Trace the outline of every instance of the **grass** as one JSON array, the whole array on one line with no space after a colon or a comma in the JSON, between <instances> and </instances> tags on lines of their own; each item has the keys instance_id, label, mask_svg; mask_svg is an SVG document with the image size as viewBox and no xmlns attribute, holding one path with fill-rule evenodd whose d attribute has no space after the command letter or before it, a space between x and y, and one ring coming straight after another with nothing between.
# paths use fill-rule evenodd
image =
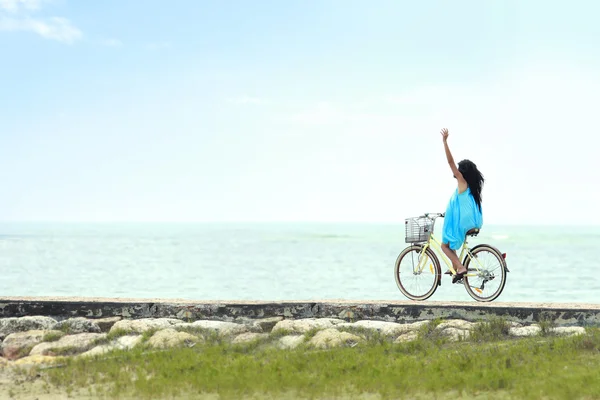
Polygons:
<instances>
[{"instance_id":1,"label":"grass","mask_svg":"<svg viewBox=\"0 0 600 400\"><path fill-rule=\"evenodd\" d=\"M18 350L16 358L21 358L29 356L30 353L34 346L35 345L29 345Z\"/></svg>"},{"instance_id":2,"label":"grass","mask_svg":"<svg viewBox=\"0 0 600 400\"><path fill-rule=\"evenodd\" d=\"M420 327L417 332L419 339L433 341L439 343L444 341L444 334L440 331L435 328L442 322L440 318L431 320L425 324Z\"/></svg>"},{"instance_id":3,"label":"grass","mask_svg":"<svg viewBox=\"0 0 600 400\"><path fill-rule=\"evenodd\" d=\"M303 346L295 350L284 351L256 345L201 344L192 348L181 348L148 353L139 348L126 352L115 352L107 359L68 359L64 368L45 371L45 377L50 383L68 391L84 388L95 383L94 390L111 398L132 397L146 399L205 393L217 394L224 399L258 396L285 397L295 393L298 398L317 398L343 396L354 397L363 394L376 394L383 398L446 398L463 396L468 399L479 396L483 398L562 399L595 398L600 390L600 329L593 328L585 336L502 340L506 326L497 321L486 321L479 326L475 341L453 343L438 340L434 323L423 326L418 339L412 342L397 344L375 338L353 348L340 348L329 350L310 350Z\"/></svg>"},{"instance_id":4,"label":"grass","mask_svg":"<svg viewBox=\"0 0 600 400\"><path fill-rule=\"evenodd\" d=\"M182 332L188 333L195 336L201 337L205 342L213 344L217 344L224 343L224 339L216 330L198 327L183 326L185 327L176 327L175 330Z\"/></svg>"},{"instance_id":5,"label":"grass","mask_svg":"<svg viewBox=\"0 0 600 400\"><path fill-rule=\"evenodd\" d=\"M539 331L540 336L550 336L554 334L553 330L556 326L555 322L550 316L546 315L542 315L539 320L538 324L540 328L540 333Z\"/></svg>"},{"instance_id":6,"label":"grass","mask_svg":"<svg viewBox=\"0 0 600 400\"><path fill-rule=\"evenodd\" d=\"M62 337L66 335L66 333L61 331L56 331L58 332L50 332L44 335L42 339L42 342L54 342L60 340Z\"/></svg>"},{"instance_id":7,"label":"grass","mask_svg":"<svg viewBox=\"0 0 600 400\"><path fill-rule=\"evenodd\" d=\"M470 338L471 341L480 342L488 342L506 339L509 337L510 324L505 319L498 317L491 317L490 319L476 324L471 331Z\"/></svg>"},{"instance_id":8,"label":"grass","mask_svg":"<svg viewBox=\"0 0 600 400\"><path fill-rule=\"evenodd\" d=\"M358 326L354 327L355 326L347 326L345 327L340 327L336 329L342 332L347 332L363 338L368 342L373 344L378 343L382 343L391 339L387 337L380 332L379 331Z\"/></svg>"},{"instance_id":9,"label":"grass","mask_svg":"<svg viewBox=\"0 0 600 400\"><path fill-rule=\"evenodd\" d=\"M96 346L107 344L120 337L132 334L136 334L137 333L133 332L123 329L117 329L109 332L105 337L94 340L93 345Z\"/></svg>"}]
</instances>

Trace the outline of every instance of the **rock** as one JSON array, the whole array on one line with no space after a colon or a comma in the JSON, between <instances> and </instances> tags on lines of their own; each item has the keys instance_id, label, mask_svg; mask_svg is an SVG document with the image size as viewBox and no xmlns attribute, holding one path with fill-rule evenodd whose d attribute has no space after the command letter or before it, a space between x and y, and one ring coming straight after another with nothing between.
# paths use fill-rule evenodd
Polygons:
<instances>
[{"instance_id":1,"label":"rock","mask_svg":"<svg viewBox=\"0 0 600 400\"><path fill-rule=\"evenodd\" d=\"M357 336L347 332L341 332L336 329L332 328L327 328L329 329L322 330L316 333L314 337L309 340L309 345L322 349L326 348L337 347L344 345L356 345L358 342L364 340Z\"/></svg>"},{"instance_id":2,"label":"rock","mask_svg":"<svg viewBox=\"0 0 600 400\"><path fill-rule=\"evenodd\" d=\"M108 344L97 346L88 351L81 354L80 357L86 357L100 355L107 353L114 350L127 350L131 349L141 342L143 336L139 335L126 335L116 339L112 342Z\"/></svg>"},{"instance_id":3,"label":"rock","mask_svg":"<svg viewBox=\"0 0 600 400\"><path fill-rule=\"evenodd\" d=\"M470 335L470 331L476 324L471 322L462 320L455 319L453 320L447 320L437 325L435 329L442 332L443 335L452 341L458 341L467 339Z\"/></svg>"},{"instance_id":4,"label":"rock","mask_svg":"<svg viewBox=\"0 0 600 400\"><path fill-rule=\"evenodd\" d=\"M28 355L32 348L43 341L44 336L49 333L62 334L62 332L56 331L32 330L32 331L12 333L6 337L0 347L1 347L2 353L4 357L10 360L14 360Z\"/></svg>"},{"instance_id":5,"label":"rock","mask_svg":"<svg viewBox=\"0 0 600 400\"><path fill-rule=\"evenodd\" d=\"M252 342L253 341L263 339L269 336L268 334L264 333L246 332L248 333L243 333L235 337L231 342L235 344Z\"/></svg>"},{"instance_id":6,"label":"rock","mask_svg":"<svg viewBox=\"0 0 600 400\"><path fill-rule=\"evenodd\" d=\"M281 337L277 343L277 347L281 349L294 349L304 342L304 335L287 335L289 336L285 336Z\"/></svg>"},{"instance_id":7,"label":"rock","mask_svg":"<svg viewBox=\"0 0 600 400\"><path fill-rule=\"evenodd\" d=\"M64 321L58 322L55 329L64 331L69 334L86 333L100 333L101 330L97 323L82 317L76 318L71 318Z\"/></svg>"},{"instance_id":8,"label":"rock","mask_svg":"<svg viewBox=\"0 0 600 400\"><path fill-rule=\"evenodd\" d=\"M82 333L78 334L65 336L55 342L45 343L41 343L37 345L31 350L30 355L63 355L64 353L73 354L81 353L87 351L93 346L95 341L97 340L106 338L106 334L92 333Z\"/></svg>"},{"instance_id":9,"label":"rock","mask_svg":"<svg viewBox=\"0 0 600 400\"><path fill-rule=\"evenodd\" d=\"M163 329L170 328L182 323L182 321L177 319L163 318L145 318L147 319L127 320L121 320L117 322L111 327L110 332L121 331L140 333L155 329Z\"/></svg>"},{"instance_id":10,"label":"rock","mask_svg":"<svg viewBox=\"0 0 600 400\"><path fill-rule=\"evenodd\" d=\"M327 318L307 318L309 319L289 320L283 320L277 323L272 330L272 332L282 331L288 331L291 333L305 333L313 329L325 329L330 328L336 325L344 323L344 321L339 319Z\"/></svg>"},{"instance_id":11,"label":"rock","mask_svg":"<svg viewBox=\"0 0 600 400\"><path fill-rule=\"evenodd\" d=\"M397 337L394 341L394 343L398 344L399 343L403 343L416 340L418 337L418 333L415 331L410 331L412 332L407 332Z\"/></svg>"},{"instance_id":12,"label":"rock","mask_svg":"<svg viewBox=\"0 0 600 400\"><path fill-rule=\"evenodd\" d=\"M198 342L199 338L188 333L176 331L177 330L170 328L166 328L168 329L161 330L157 332L148 340L148 344L152 347L157 348L169 348L179 346L183 344L190 344Z\"/></svg>"},{"instance_id":13,"label":"rock","mask_svg":"<svg viewBox=\"0 0 600 400\"><path fill-rule=\"evenodd\" d=\"M416 331L422 326L428 323L428 321L423 321L407 324L402 324L394 322L379 321L373 320L362 320L352 323L344 323L336 325L336 328L346 327L355 328L360 328L375 331L387 336L397 336L409 332Z\"/></svg>"},{"instance_id":14,"label":"rock","mask_svg":"<svg viewBox=\"0 0 600 400\"><path fill-rule=\"evenodd\" d=\"M446 337L452 341L458 341L467 339L470 335L470 331L465 329L460 329L452 327L448 327L444 329L443 328L442 332Z\"/></svg>"},{"instance_id":15,"label":"rock","mask_svg":"<svg viewBox=\"0 0 600 400\"><path fill-rule=\"evenodd\" d=\"M270 333L276 325L279 322L283 320L283 317L273 317L271 318L265 318L257 320L252 322L252 326L260 332Z\"/></svg>"},{"instance_id":16,"label":"rock","mask_svg":"<svg viewBox=\"0 0 600 400\"><path fill-rule=\"evenodd\" d=\"M448 328L452 328L460 330L468 330L472 329L475 324L471 322L468 321L455 319L456 320L448 320L444 321L438 325L437 324L436 329L441 330L445 330Z\"/></svg>"},{"instance_id":17,"label":"rock","mask_svg":"<svg viewBox=\"0 0 600 400\"><path fill-rule=\"evenodd\" d=\"M48 365L52 364L56 362L56 357L41 355L34 355L26 357L17 360L13 362L13 365L20 366L33 366Z\"/></svg>"},{"instance_id":18,"label":"rock","mask_svg":"<svg viewBox=\"0 0 600 400\"><path fill-rule=\"evenodd\" d=\"M557 327L552 330L553 333L559 335L581 335L586 333L586 332L585 328L581 327Z\"/></svg>"},{"instance_id":19,"label":"rock","mask_svg":"<svg viewBox=\"0 0 600 400\"><path fill-rule=\"evenodd\" d=\"M101 332L106 333L104 332L109 332L113 325L122 319L121 317L109 317L107 318L95 319L93 320L100 329Z\"/></svg>"},{"instance_id":20,"label":"rock","mask_svg":"<svg viewBox=\"0 0 600 400\"><path fill-rule=\"evenodd\" d=\"M57 323L57 321L52 318L43 316L28 316L24 317L0 318L0 340L3 340L7 336L13 333L30 331L33 330L53 330Z\"/></svg>"},{"instance_id":21,"label":"rock","mask_svg":"<svg viewBox=\"0 0 600 400\"><path fill-rule=\"evenodd\" d=\"M534 336L539 334L541 330L539 326L537 325L529 325L531 326L527 326L516 328L511 328L509 329L509 333L510 335L519 337Z\"/></svg>"},{"instance_id":22,"label":"rock","mask_svg":"<svg viewBox=\"0 0 600 400\"><path fill-rule=\"evenodd\" d=\"M176 328L180 329L183 328L188 328L204 330L215 332L220 336L235 335L243 333L248 332L248 328L245 324L241 324L230 322L207 320L201 320L191 323L183 323L177 324Z\"/></svg>"}]
</instances>

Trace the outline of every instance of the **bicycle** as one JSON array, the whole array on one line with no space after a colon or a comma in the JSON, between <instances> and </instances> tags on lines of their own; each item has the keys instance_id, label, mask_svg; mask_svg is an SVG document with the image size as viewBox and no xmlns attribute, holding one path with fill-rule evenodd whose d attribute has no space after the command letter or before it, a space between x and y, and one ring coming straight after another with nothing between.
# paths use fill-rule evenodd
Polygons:
<instances>
[{"instance_id":1,"label":"bicycle","mask_svg":"<svg viewBox=\"0 0 600 400\"><path fill-rule=\"evenodd\" d=\"M411 244L398 255L395 266L395 277L398 288L405 296L412 300L422 301L432 296L441 284L441 271L440 262L436 252L441 252L443 260L450 269L445 273L452 277L457 274L451 262L443 253L440 242L433 233L436 219L445 216L445 213L425 214L419 217L405 219L405 242ZM471 229L466 234L465 239L461 247L459 258L468 271L458 283L462 282L468 294L474 299L481 302L489 302L494 300L500 295L504 288L509 270L506 263L506 253L502 253L496 248L488 244L481 244L469 249L467 241L467 237L476 237L479 233L480 229ZM425 293L419 294L407 289L410 278L420 287L419 280L423 279L430 283L424 285ZM492 262L492 267L487 267L484 261L488 255ZM491 290L491 294L487 295L496 282L497 288ZM401 269L403 260L407 266Z\"/></svg>"}]
</instances>

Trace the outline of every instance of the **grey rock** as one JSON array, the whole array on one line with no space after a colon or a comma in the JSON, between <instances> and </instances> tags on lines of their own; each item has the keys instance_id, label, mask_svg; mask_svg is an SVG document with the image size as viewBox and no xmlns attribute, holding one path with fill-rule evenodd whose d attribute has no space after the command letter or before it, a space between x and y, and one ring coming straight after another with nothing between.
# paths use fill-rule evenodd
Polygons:
<instances>
[{"instance_id":1,"label":"grey rock","mask_svg":"<svg viewBox=\"0 0 600 400\"><path fill-rule=\"evenodd\" d=\"M181 323L176 325L176 328L180 329L183 328L188 328L197 329L215 332L220 336L236 335L247 332L249 331L248 326L244 324L229 322L209 320L199 320L192 323Z\"/></svg>"},{"instance_id":2,"label":"grey rock","mask_svg":"<svg viewBox=\"0 0 600 400\"><path fill-rule=\"evenodd\" d=\"M325 329L330 328L336 325L344 323L344 321L339 319L327 318L306 318L308 319L290 320L284 320L277 322L272 331L273 332L282 331L288 331L291 333L305 333L313 329Z\"/></svg>"},{"instance_id":3,"label":"grey rock","mask_svg":"<svg viewBox=\"0 0 600 400\"><path fill-rule=\"evenodd\" d=\"M256 320L252 322L252 326L260 332L270 333L276 325L279 322L283 320L283 317L273 317L271 318L265 318Z\"/></svg>"},{"instance_id":4,"label":"grey rock","mask_svg":"<svg viewBox=\"0 0 600 400\"><path fill-rule=\"evenodd\" d=\"M585 328L581 327L557 327L552 330L552 332L558 335L581 335L586 333L586 332Z\"/></svg>"},{"instance_id":5,"label":"grey rock","mask_svg":"<svg viewBox=\"0 0 600 400\"><path fill-rule=\"evenodd\" d=\"M69 334L86 333L101 333L101 329L96 322L87 319L85 318L79 317L77 318L71 318L57 323L55 329L59 330L63 330Z\"/></svg>"},{"instance_id":6,"label":"grey rock","mask_svg":"<svg viewBox=\"0 0 600 400\"><path fill-rule=\"evenodd\" d=\"M539 334L541 330L539 326L534 324L534 325L525 326L516 328L510 328L509 330L509 334L513 336L521 337L534 336Z\"/></svg>"},{"instance_id":7,"label":"grey rock","mask_svg":"<svg viewBox=\"0 0 600 400\"><path fill-rule=\"evenodd\" d=\"M350 333L346 332L341 332L336 329L332 328L327 328L316 333L314 337L309 340L309 345L314 347L323 349L328 348L344 346L352 346L358 343L363 340L362 338Z\"/></svg>"},{"instance_id":8,"label":"grey rock","mask_svg":"<svg viewBox=\"0 0 600 400\"><path fill-rule=\"evenodd\" d=\"M45 335L49 333L63 334L59 331L31 330L33 331L12 333L6 337L0 346L4 357L10 360L14 360L28 355L32 347L42 342Z\"/></svg>"},{"instance_id":9,"label":"grey rock","mask_svg":"<svg viewBox=\"0 0 600 400\"><path fill-rule=\"evenodd\" d=\"M422 326L428 323L428 321L423 321L407 324L403 324L394 322L390 322L373 320L362 320L352 323L344 323L336 325L336 328L346 327L351 328L360 328L375 331L387 336L398 336L408 332L416 331Z\"/></svg>"},{"instance_id":10,"label":"grey rock","mask_svg":"<svg viewBox=\"0 0 600 400\"><path fill-rule=\"evenodd\" d=\"M443 333L449 340L454 341L458 341L467 339L470 335L470 331L465 329L460 329L452 327L448 327L442 330Z\"/></svg>"},{"instance_id":11,"label":"grey rock","mask_svg":"<svg viewBox=\"0 0 600 400\"><path fill-rule=\"evenodd\" d=\"M57 323L56 319L44 316L27 316L25 317L20 317L4 318L0 319L0 340L4 340L5 337L13 333L30 331L33 330L50 330L54 329Z\"/></svg>"},{"instance_id":12,"label":"grey rock","mask_svg":"<svg viewBox=\"0 0 600 400\"><path fill-rule=\"evenodd\" d=\"M166 328L168 329L161 330L157 332L148 340L148 344L152 347L157 348L167 348L176 347L185 344L192 344L196 343L201 340L198 337L185 332L180 332L172 328Z\"/></svg>"},{"instance_id":13,"label":"grey rock","mask_svg":"<svg viewBox=\"0 0 600 400\"><path fill-rule=\"evenodd\" d=\"M93 320L98 326L103 333L105 332L109 332L113 325L123 319L120 317L106 317L108 318L95 319Z\"/></svg>"},{"instance_id":14,"label":"grey rock","mask_svg":"<svg viewBox=\"0 0 600 400\"><path fill-rule=\"evenodd\" d=\"M444 330L448 328L452 328L460 330L468 330L472 329L475 324L471 322L463 320L455 319L453 320L447 320L440 323L436 328L436 329L440 330Z\"/></svg>"},{"instance_id":15,"label":"grey rock","mask_svg":"<svg viewBox=\"0 0 600 400\"><path fill-rule=\"evenodd\" d=\"M55 342L41 343L35 346L30 352L30 356L41 355L62 355L66 350L70 354L75 354L84 352L90 349L95 343L98 340L106 338L106 334L100 333L79 333L81 334L68 335Z\"/></svg>"},{"instance_id":16,"label":"grey rock","mask_svg":"<svg viewBox=\"0 0 600 400\"><path fill-rule=\"evenodd\" d=\"M267 338L269 335L265 333L247 332L248 333L243 333L235 337L231 342L235 344L252 342L253 341Z\"/></svg>"},{"instance_id":17,"label":"grey rock","mask_svg":"<svg viewBox=\"0 0 600 400\"><path fill-rule=\"evenodd\" d=\"M117 322L111 327L110 332L121 331L119 330L132 333L141 333L155 329L163 329L170 328L182 323L182 321L177 319L163 318L145 318L147 319L127 320L121 320Z\"/></svg>"},{"instance_id":18,"label":"grey rock","mask_svg":"<svg viewBox=\"0 0 600 400\"><path fill-rule=\"evenodd\" d=\"M418 337L418 333L415 331L411 331L403 334L397 337L394 341L394 343L403 343L416 340Z\"/></svg>"},{"instance_id":19,"label":"grey rock","mask_svg":"<svg viewBox=\"0 0 600 400\"><path fill-rule=\"evenodd\" d=\"M304 335L289 335L281 337L277 343L277 347L281 349L294 349L300 345L304 342Z\"/></svg>"},{"instance_id":20,"label":"grey rock","mask_svg":"<svg viewBox=\"0 0 600 400\"><path fill-rule=\"evenodd\" d=\"M102 355L114 350L127 350L131 349L141 342L143 336L139 335L126 335L116 339L112 342L108 344L97 346L85 352L80 355L82 357L88 357L93 356Z\"/></svg>"}]
</instances>

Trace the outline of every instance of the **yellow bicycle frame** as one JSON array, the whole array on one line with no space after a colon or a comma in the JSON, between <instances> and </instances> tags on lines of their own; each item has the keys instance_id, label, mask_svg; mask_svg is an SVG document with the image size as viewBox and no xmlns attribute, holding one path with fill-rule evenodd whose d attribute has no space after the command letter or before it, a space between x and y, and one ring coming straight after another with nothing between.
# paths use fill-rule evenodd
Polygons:
<instances>
[{"instance_id":1,"label":"yellow bicycle frame","mask_svg":"<svg viewBox=\"0 0 600 400\"><path fill-rule=\"evenodd\" d=\"M439 259L441 254L441 258L447 266L453 275L456 275L456 271L453 267L450 261L443 252L440 242L432 233L426 243L422 245L421 255L424 255L428 248L432 248L435 254ZM465 253L471 261L475 260L476 262L475 269L479 272L481 265L477 258L473 257L468 247L467 239L465 238L460 250L459 260L463 261ZM421 273L425 267L425 263L426 257L421 257L415 273ZM475 276L478 274L470 274L468 273L463 276ZM431 265L430 268L433 274L433 268Z\"/></svg>"}]
</instances>

